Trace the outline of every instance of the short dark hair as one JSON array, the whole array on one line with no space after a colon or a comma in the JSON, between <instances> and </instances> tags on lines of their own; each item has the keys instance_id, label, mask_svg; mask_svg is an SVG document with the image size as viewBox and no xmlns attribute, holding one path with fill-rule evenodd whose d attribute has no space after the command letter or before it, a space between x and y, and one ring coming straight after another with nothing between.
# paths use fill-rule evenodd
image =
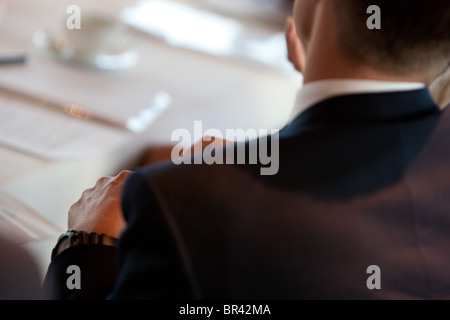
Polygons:
<instances>
[{"instance_id":1,"label":"short dark hair","mask_svg":"<svg viewBox=\"0 0 450 320\"><path fill-rule=\"evenodd\" d=\"M391 74L402 75L414 73L421 73L444 66L450 59L450 8L448 0L331 0L333 4L334 15L338 40L341 50L349 57L358 61L367 63L378 69ZM372 4L380 7L381 17L381 29L369 29L366 24L371 14L366 11Z\"/></svg>"}]
</instances>

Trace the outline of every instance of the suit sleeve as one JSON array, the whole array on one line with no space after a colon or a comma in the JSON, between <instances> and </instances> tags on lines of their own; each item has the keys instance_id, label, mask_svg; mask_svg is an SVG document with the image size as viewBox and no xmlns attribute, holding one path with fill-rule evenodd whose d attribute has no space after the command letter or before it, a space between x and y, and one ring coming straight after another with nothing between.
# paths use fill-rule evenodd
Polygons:
<instances>
[{"instance_id":1,"label":"suit sleeve","mask_svg":"<svg viewBox=\"0 0 450 320\"><path fill-rule=\"evenodd\" d=\"M170 213L164 205L164 200L158 193L157 187L149 182L148 177L138 171L134 173L127 179L124 189L122 203L127 226L119 239L117 248L100 245L83 245L66 249L55 258L49 266L44 283L44 289L50 299L159 299L191 299L195 297L191 281L184 266L174 234L167 217ZM70 265L78 266L81 273L81 289L68 289L67 282L72 274L67 272Z\"/></svg>"},{"instance_id":2,"label":"suit sleeve","mask_svg":"<svg viewBox=\"0 0 450 320\"><path fill-rule=\"evenodd\" d=\"M44 280L44 291L48 299L57 300L73 300L77 299L92 300L96 300L105 299L112 292L117 276L117 265L116 252L114 247L102 245L83 245L69 248L60 253L50 264ZM71 266L78 266L77 270L72 270ZM80 284L79 289L75 284Z\"/></svg>"},{"instance_id":3,"label":"suit sleeve","mask_svg":"<svg viewBox=\"0 0 450 320\"><path fill-rule=\"evenodd\" d=\"M184 267L173 231L168 220L169 211L164 203L164 199L152 177L153 167L144 174L140 171L134 172L127 180L123 193L123 209L127 225L119 240L118 247L119 275L114 292L108 297L112 299L191 299L193 295L192 287Z\"/></svg>"}]
</instances>

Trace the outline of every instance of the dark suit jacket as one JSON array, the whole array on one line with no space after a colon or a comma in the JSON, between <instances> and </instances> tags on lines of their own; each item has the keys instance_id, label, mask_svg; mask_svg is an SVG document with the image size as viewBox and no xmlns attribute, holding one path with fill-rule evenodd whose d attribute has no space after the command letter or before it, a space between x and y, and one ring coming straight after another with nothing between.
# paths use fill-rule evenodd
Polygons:
<instances>
[{"instance_id":1,"label":"dark suit jacket","mask_svg":"<svg viewBox=\"0 0 450 320\"><path fill-rule=\"evenodd\" d=\"M207 299L450 299L450 113L438 110L427 89L413 91L342 96L325 100L304 112L280 132L279 151L279 172L272 176L260 176L260 165L175 165L167 163L139 169L128 178L124 191L123 206L128 225L121 238L117 252L119 275L111 274L109 280L115 285L106 296L112 299L182 299L186 298ZM50 265L47 277L53 298L70 298L74 293L65 289L65 265L74 261L99 260L88 248L68 249ZM87 268L85 274L92 272L100 279L108 278L105 270ZM373 282L371 266L379 266L378 281ZM369 289L367 282L381 284L381 289ZM88 297L90 293L82 290L78 296Z\"/></svg>"}]
</instances>

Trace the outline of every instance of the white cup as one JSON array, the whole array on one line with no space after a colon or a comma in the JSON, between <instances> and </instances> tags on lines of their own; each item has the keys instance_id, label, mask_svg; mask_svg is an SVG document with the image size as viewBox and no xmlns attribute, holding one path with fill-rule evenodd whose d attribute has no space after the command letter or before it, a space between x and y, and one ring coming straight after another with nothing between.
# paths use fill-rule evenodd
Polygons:
<instances>
[{"instance_id":1,"label":"white cup","mask_svg":"<svg viewBox=\"0 0 450 320\"><path fill-rule=\"evenodd\" d=\"M120 53L123 49L126 42L125 33L125 29L113 21L94 13L83 13L81 16L80 28L64 28L66 29L59 41L64 42L64 54L67 60L75 60L86 61L94 59L98 55L103 53L110 54Z\"/></svg>"}]
</instances>

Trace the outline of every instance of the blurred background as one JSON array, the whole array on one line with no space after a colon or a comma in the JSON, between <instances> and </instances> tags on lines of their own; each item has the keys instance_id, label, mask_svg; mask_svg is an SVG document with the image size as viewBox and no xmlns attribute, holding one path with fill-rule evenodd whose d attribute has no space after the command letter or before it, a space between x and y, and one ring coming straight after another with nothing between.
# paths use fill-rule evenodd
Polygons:
<instances>
[{"instance_id":1,"label":"blurred background","mask_svg":"<svg viewBox=\"0 0 450 320\"><path fill-rule=\"evenodd\" d=\"M194 121L202 121L203 130L214 128L223 132L227 129L279 129L285 125L303 77L288 63L284 35L285 19L291 13L292 1L278 0L80 0L75 3L70 0L0 0L0 233L18 243L33 255L44 275L56 237L67 228L67 212L84 190L93 186L98 178L143 165L151 159L158 160L178 141L172 141L172 133L179 128L189 130L194 140Z\"/></svg>"}]
</instances>

